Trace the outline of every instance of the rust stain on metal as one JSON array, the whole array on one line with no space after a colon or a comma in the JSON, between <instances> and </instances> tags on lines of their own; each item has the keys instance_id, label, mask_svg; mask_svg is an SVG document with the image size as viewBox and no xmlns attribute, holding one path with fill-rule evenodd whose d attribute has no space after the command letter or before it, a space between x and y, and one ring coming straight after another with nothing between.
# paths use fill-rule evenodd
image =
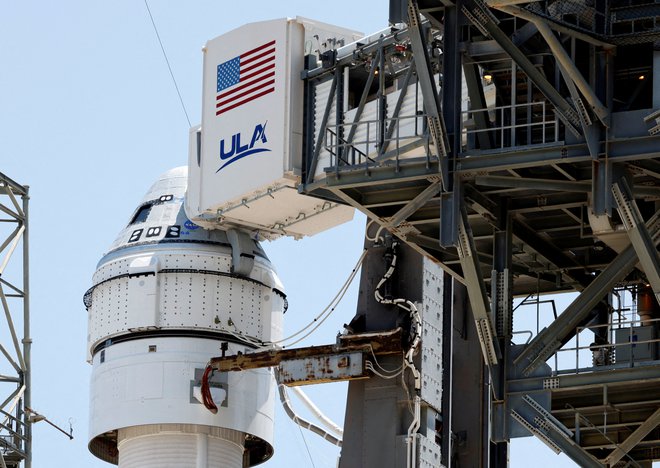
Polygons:
<instances>
[{"instance_id":1,"label":"rust stain on metal","mask_svg":"<svg viewBox=\"0 0 660 468\"><path fill-rule=\"evenodd\" d=\"M283 361L316 357L320 358L327 357L325 369L328 369L330 356L351 352L373 353L377 355L393 354L402 353L402 329L397 329L383 332L347 335L340 336L337 343L332 345L313 346L309 347L268 351L230 356L211 358L210 364L216 371L239 371L243 370L276 366ZM340 361L339 369L351 366L348 357L342 357L346 362Z\"/></svg>"}]
</instances>

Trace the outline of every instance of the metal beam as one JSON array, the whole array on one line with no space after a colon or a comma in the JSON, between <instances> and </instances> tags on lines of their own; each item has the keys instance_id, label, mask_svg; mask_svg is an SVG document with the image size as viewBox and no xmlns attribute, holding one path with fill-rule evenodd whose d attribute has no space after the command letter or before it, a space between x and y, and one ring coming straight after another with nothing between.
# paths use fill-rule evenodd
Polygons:
<instances>
[{"instance_id":1,"label":"metal beam","mask_svg":"<svg viewBox=\"0 0 660 468\"><path fill-rule=\"evenodd\" d=\"M385 226L388 228L394 228L398 226L425 204L431 199L437 195L441 188L441 182L439 179L434 181L417 196L403 207L393 216L388 219Z\"/></svg>"},{"instance_id":2,"label":"metal beam","mask_svg":"<svg viewBox=\"0 0 660 468\"><path fill-rule=\"evenodd\" d=\"M0 172L0 188L4 188L5 190L8 188L14 192L22 196L27 195L28 192L27 187L19 184L4 174L4 173ZM0 192L0 193L4 193L4 191Z\"/></svg>"},{"instance_id":3,"label":"metal beam","mask_svg":"<svg viewBox=\"0 0 660 468\"><path fill-rule=\"evenodd\" d=\"M336 91L338 79L337 73L335 73L332 82L322 120L319 127L319 131L315 143L311 161L308 167L306 183L311 183L314 179L314 175L317 165L320 152L325 140L326 130L328 120L334 101L334 96Z\"/></svg>"},{"instance_id":4,"label":"metal beam","mask_svg":"<svg viewBox=\"0 0 660 468\"><path fill-rule=\"evenodd\" d=\"M618 446L604 461L605 464L609 466L614 466L619 461L645 437L660 424L660 407L655 412L636 429L628 438L618 445Z\"/></svg>"},{"instance_id":5,"label":"metal beam","mask_svg":"<svg viewBox=\"0 0 660 468\"><path fill-rule=\"evenodd\" d=\"M501 358L501 354L493 326L489 302L481 272L480 265L470 226L467 217L466 209L461 209L462 216L459 220L457 249L465 278L465 282L478 334L484 360L490 371L491 376L495 375L492 368L497 365Z\"/></svg>"},{"instance_id":6,"label":"metal beam","mask_svg":"<svg viewBox=\"0 0 660 468\"><path fill-rule=\"evenodd\" d=\"M353 139L369 95L371 86L376 75L376 71L380 68L379 64L380 58L383 53L383 49L379 49L376 54L373 61L371 63L371 67L358 104L353 121L350 127L349 132L346 138L346 142L348 145L352 145ZM380 70L381 74L384 73L384 70Z\"/></svg>"},{"instance_id":7,"label":"metal beam","mask_svg":"<svg viewBox=\"0 0 660 468\"><path fill-rule=\"evenodd\" d=\"M552 21L547 22L549 27L563 34L566 34L593 45L601 47L607 50L610 49L614 49L616 46L610 43L605 42L586 34ZM534 23L537 20L547 21L545 19L537 15L526 9L511 5L498 5L498 0L486 0L486 3L490 6L499 10Z\"/></svg>"},{"instance_id":8,"label":"metal beam","mask_svg":"<svg viewBox=\"0 0 660 468\"><path fill-rule=\"evenodd\" d=\"M602 464L577 444L572 438L573 434L560 422L555 418L535 400L526 394L511 410L511 417L545 444L557 454L563 452L582 467L602 468Z\"/></svg>"},{"instance_id":9,"label":"metal beam","mask_svg":"<svg viewBox=\"0 0 660 468\"><path fill-rule=\"evenodd\" d=\"M386 130L383 144L379 149L378 156L374 159L378 160L383 159L387 152L395 129L399 126L399 121L398 117L402 108L405 96L406 96L411 79L413 75L414 67L413 65L409 66L403 81L400 87L400 92L392 114L390 123Z\"/></svg>"},{"instance_id":10,"label":"metal beam","mask_svg":"<svg viewBox=\"0 0 660 468\"><path fill-rule=\"evenodd\" d=\"M512 233L514 237L528 245L532 249L544 258L561 269L573 268L579 265L555 246L538 235L538 233L519 220L514 218L512 221ZM475 210L476 210L497 229L497 204L486 196L466 184L465 188L466 198ZM586 278L577 272L570 272L564 271L563 274L579 288L586 285Z\"/></svg>"},{"instance_id":11,"label":"metal beam","mask_svg":"<svg viewBox=\"0 0 660 468\"><path fill-rule=\"evenodd\" d=\"M386 223L381 217L358 202L341 189L331 189L334 194L348 205L353 207L365 214L370 219L382 226ZM395 232L395 234L414 250L424 256L437 261L435 257L420 244L411 239L415 239L420 233L415 229L409 231L404 235L400 232ZM439 262L439 266L446 272L461 283L465 283L465 279L456 271L449 266ZM438 245L434 250L441 251Z\"/></svg>"},{"instance_id":12,"label":"metal beam","mask_svg":"<svg viewBox=\"0 0 660 468\"><path fill-rule=\"evenodd\" d=\"M408 22L410 39L419 83L422 93L425 111L428 117L429 131L432 138L438 160L440 164L439 168L443 186L447 191L450 187L447 160L450 148L447 138L444 121L440 108L440 103L432 72L419 11L417 0L408 0Z\"/></svg>"},{"instance_id":13,"label":"metal beam","mask_svg":"<svg viewBox=\"0 0 660 468\"><path fill-rule=\"evenodd\" d=\"M480 110L471 112L476 128L481 131L477 132L477 136L480 149L489 149L493 147L492 137L491 132L485 131L489 129L489 124L487 107L480 76L478 70L478 65L464 61L463 68L471 108ZM471 60L470 56L465 59Z\"/></svg>"},{"instance_id":14,"label":"metal beam","mask_svg":"<svg viewBox=\"0 0 660 468\"><path fill-rule=\"evenodd\" d=\"M539 190L547 190L569 192L574 192L587 193L591 191L591 181L568 181L549 179L542 179L518 177L500 176L477 176L474 182L478 185L493 187L524 188Z\"/></svg>"},{"instance_id":15,"label":"metal beam","mask_svg":"<svg viewBox=\"0 0 660 468\"><path fill-rule=\"evenodd\" d=\"M606 127L610 125L609 121L610 113L608 108L602 103L586 80L582 75L564 48L551 30L546 21L539 20L535 20L534 23L541 34L546 41L558 63L560 63L564 72L568 75L568 79L573 81L582 94L586 98L595 114Z\"/></svg>"},{"instance_id":16,"label":"metal beam","mask_svg":"<svg viewBox=\"0 0 660 468\"><path fill-rule=\"evenodd\" d=\"M622 178L612 185L612 191L617 204L619 213L632 245L636 252L642 267L658 301L660 302L660 259L653 240L646 227L633 195L625 179Z\"/></svg>"},{"instance_id":17,"label":"metal beam","mask_svg":"<svg viewBox=\"0 0 660 468\"><path fill-rule=\"evenodd\" d=\"M590 161L591 157L586 143L572 145L554 144L527 150L518 148L514 151L468 151L462 154L457 163L457 173L468 173L482 171L491 171L522 168L527 167L535 167L541 164L560 164ZM642 160L660 158L660 135L652 137L638 137L614 139L607 140L608 150L608 161L613 162L623 162L633 161L637 165Z\"/></svg>"},{"instance_id":18,"label":"metal beam","mask_svg":"<svg viewBox=\"0 0 660 468\"><path fill-rule=\"evenodd\" d=\"M519 67L526 73L529 78L547 98L567 123L567 128L574 127L570 130L579 136L576 127L580 126L580 120L575 110L536 67L529 59L511 40L508 35L499 28L494 17L485 5L480 4L473 0L469 3L470 7L463 7L464 12L473 24L478 28L494 39Z\"/></svg>"},{"instance_id":19,"label":"metal beam","mask_svg":"<svg viewBox=\"0 0 660 468\"><path fill-rule=\"evenodd\" d=\"M313 357L335 355L353 352L363 352L379 354L397 354L402 352L402 330L398 328L394 330L383 332L341 335L337 344L288 349L276 349L267 351L211 358L208 365L215 370L222 372L237 371L276 366L283 362Z\"/></svg>"},{"instance_id":20,"label":"metal beam","mask_svg":"<svg viewBox=\"0 0 660 468\"><path fill-rule=\"evenodd\" d=\"M636 253L633 246L628 246L595 278L552 324L542 330L513 362L517 365L524 366L522 373L527 377L561 347L564 340L573 333L578 325L587 318L593 309L601 300L605 294L609 291L630 272L638 261ZM660 218L656 215L649 223L649 230L652 234L655 243L660 232Z\"/></svg>"}]
</instances>

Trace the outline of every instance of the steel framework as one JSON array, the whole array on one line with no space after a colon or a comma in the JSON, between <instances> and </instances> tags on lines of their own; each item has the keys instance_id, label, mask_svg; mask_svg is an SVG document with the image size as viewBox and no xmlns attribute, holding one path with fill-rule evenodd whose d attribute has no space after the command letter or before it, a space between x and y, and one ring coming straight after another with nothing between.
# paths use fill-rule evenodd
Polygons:
<instances>
[{"instance_id":1,"label":"steel framework","mask_svg":"<svg viewBox=\"0 0 660 468\"><path fill-rule=\"evenodd\" d=\"M6 333L3 333L0 348L3 357L0 384L3 399L0 405L0 467L7 468L22 466L29 468L31 464L31 426L29 421L31 388L30 363L31 338L30 333L28 210L28 188L17 183L0 172L0 224L2 231L2 241L0 245L0 302L6 322Z\"/></svg>"},{"instance_id":2,"label":"steel framework","mask_svg":"<svg viewBox=\"0 0 660 468\"><path fill-rule=\"evenodd\" d=\"M660 457L660 361L654 351L641 363L631 336L645 326L655 331L654 318L614 324L614 296L624 289L660 297L659 217L660 183L660 12L657 3L641 0L522 0L391 0L391 29L352 49L326 52L321 65L310 59L306 72L305 167L301 191L355 207L417 252L437 262L458 283L463 284L483 360L485 381L482 389L487 430L475 431L486 457L460 459L459 413L441 415L453 434L443 438L443 463L448 467L454 459L470 466L504 466L510 438L534 435L556 452L562 451L582 466L648 466ZM513 343L514 297L532 297L541 304L541 294L566 291L579 293L565 311L523 345ZM559 353L566 351L594 356L591 365L564 369L549 366ZM444 368L453 368L454 377L464 370L450 351L445 356ZM645 342L655 349L655 334ZM586 333L596 341L584 346Z\"/></svg>"}]
</instances>

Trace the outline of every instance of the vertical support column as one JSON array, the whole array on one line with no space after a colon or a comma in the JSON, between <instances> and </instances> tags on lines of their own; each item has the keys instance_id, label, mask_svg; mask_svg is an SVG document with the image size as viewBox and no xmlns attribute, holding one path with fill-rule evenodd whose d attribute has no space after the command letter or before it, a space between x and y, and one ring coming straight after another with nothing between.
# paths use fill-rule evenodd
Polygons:
<instances>
[{"instance_id":1,"label":"vertical support column","mask_svg":"<svg viewBox=\"0 0 660 468\"><path fill-rule=\"evenodd\" d=\"M660 109L660 41L656 41L654 44L653 61L653 106L654 110Z\"/></svg>"},{"instance_id":2,"label":"vertical support column","mask_svg":"<svg viewBox=\"0 0 660 468\"><path fill-rule=\"evenodd\" d=\"M443 59L442 64L443 78L441 91L442 107L442 117L445 123L445 128L450 146L447 165L447 176L441 201L441 231L440 246L447 246L454 245L458 238L458 231L457 227L460 222L460 213L461 197L458 185L453 176L453 172L456 156L460 152L461 144L461 97L462 93L461 64L461 57L459 53L459 14L460 10L459 1L456 6L445 6L445 14L443 44Z\"/></svg>"},{"instance_id":3,"label":"vertical support column","mask_svg":"<svg viewBox=\"0 0 660 468\"><path fill-rule=\"evenodd\" d=\"M494 315L497 339L502 355L501 364L496 368L492 383L496 388L492 394L499 395L502 400L492 402L493 412L496 405L500 415L505 414L504 408L505 380L506 381L508 356L512 335L512 222L508 212L508 205L507 200L501 200L499 205L500 209L498 216L500 230L496 231L494 235L494 261L491 279L491 309ZM494 468L507 468L509 446L508 442L490 442L490 466ZM498 418L493 418L491 413L491 421L495 422ZM504 422L506 418L499 418L499 422ZM505 433L504 428L501 433Z\"/></svg>"},{"instance_id":4,"label":"vertical support column","mask_svg":"<svg viewBox=\"0 0 660 468\"><path fill-rule=\"evenodd\" d=\"M442 110L447 136L450 146L450 153L453 157L460 152L461 144L461 108L462 90L461 67L461 57L459 51L459 34L460 30L459 23L460 5L458 1L456 6L451 7L445 6L442 67L443 72L441 92ZM449 186L446 191L453 190Z\"/></svg>"},{"instance_id":5,"label":"vertical support column","mask_svg":"<svg viewBox=\"0 0 660 468\"><path fill-rule=\"evenodd\" d=\"M515 61L511 59L511 100L510 123L509 121L511 127L510 132L510 146L515 148L516 144L516 130L517 108L516 106L517 102L517 66Z\"/></svg>"},{"instance_id":6,"label":"vertical support column","mask_svg":"<svg viewBox=\"0 0 660 468\"><path fill-rule=\"evenodd\" d=\"M463 285L454 280L453 300L451 313L453 322L452 383L450 396L452 407L461 409L452 413L451 426L452 448L449 467L461 466L475 468L488 468L488 430L483 430L487 424L487 410L488 388L486 384L487 374L480 348L476 325L472 319L467 290Z\"/></svg>"},{"instance_id":7,"label":"vertical support column","mask_svg":"<svg viewBox=\"0 0 660 468\"><path fill-rule=\"evenodd\" d=\"M369 379L350 381L348 387L343 443L339 468L405 468L406 440L407 429L413 420L408 408L415 396L412 386L406 393L401 383L401 377L385 379L375 376ZM406 314L399 308L390 304L380 304L374 297L375 289L387 269L385 255L388 249L383 245L373 246L368 240L365 244L369 251L362 265L357 311L349 326L356 332L374 332L390 330L406 322ZM398 245L396 268L391 278L381 289L384 296L402 297L419 304L423 297L423 257L405 244ZM402 364L401 357L393 356L388 358L379 358L379 362L384 368L393 369ZM425 418L423 414L420 431L425 431ZM410 377L409 372L403 377Z\"/></svg>"},{"instance_id":8,"label":"vertical support column","mask_svg":"<svg viewBox=\"0 0 660 468\"><path fill-rule=\"evenodd\" d=\"M454 281L450 274L445 273L443 283L443 308L445 312L443 315L442 346L442 361L443 365L442 386L444 395L442 401L442 415L441 462L442 466L450 468L453 450L454 439L453 434L453 359L454 337L456 333L454 327L454 316L452 304L453 296Z\"/></svg>"},{"instance_id":9,"label":"vertical support column","mask_svg":"<svg viewBox=\"0 0 660 468\"><path fill-rule=\"evenodd\" d=\"M23 221L25 229L23 235L23 322L24 326L23 337L23 351L25 366L23 377L25 388L23 399L22 419L25 424L25 451L26 455L24 468L31 468L32 464L32 430L31 423L28 422L28 416L24 409L31 406L31 345L32 343L30 331L30 299L29 276L29 212L28 208L29 202L29 195L27 193L22 196ZM25 187L27 192L28 187Z\"/></svg>"},{"instance_id":10,"label":"vertical support column","mask_svg":"<svg viewBox=\"0 0 660 468\"><path fill-rule=\"evenodd\" d=\"M341 164L341 160L345 158L346 150L344 135L344 67L337 65L335 71L336 81L335 100L335 126L337 146L337 163L336 167L337 171Z\"/></svg>"}]
</instances>

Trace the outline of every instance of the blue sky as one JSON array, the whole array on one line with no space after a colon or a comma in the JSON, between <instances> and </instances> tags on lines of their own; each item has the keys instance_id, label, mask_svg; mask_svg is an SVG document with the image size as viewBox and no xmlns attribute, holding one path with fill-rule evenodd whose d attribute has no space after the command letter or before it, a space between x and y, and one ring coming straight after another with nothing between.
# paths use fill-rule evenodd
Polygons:
<instances>
[{"instance_id":1,"label":"blue sky","mask_svg":"<svg viewBox=\"0 0 660 468\"><path fill-rule=\"evenodd\" d=\"M88 381L91 368L85 361L87 319L81 296L90 285L95 266L155 178L167 169L187 163L188 126L143 2L134 0L37 1L1 2L0 17L0 171L31 188L32 323L33 347L33 407L66 428L72 420L75 439L70 441L43 422L34 426L34 467L108 467L87 452ZM248 2L150 0L150 5L192 124L199 123L201 113L202 47L207 40L248 22L299 15L369 33L387 25L388 1L380 0L319 2L301 1L264 1ZM285 317L287 330L295 330L334 296L361 252L364 218L357 216L355 221L311 239L297 241L282 239L264 246L288 289L290 308ZM278 407L276 429L276 455L265 467L312 466L301 434ZM511 454L512 467L529 466L531 456L537 468L574 465L527 440ZM304 344L329 343L354 313L357 290L355 284L331 320ZM311 389L307 392L338 422L343 422L344 386L335 384ZM308 432L304 439L314 455L314 467L335 467L337 450Z\"/></svg>"}]
</instances>

